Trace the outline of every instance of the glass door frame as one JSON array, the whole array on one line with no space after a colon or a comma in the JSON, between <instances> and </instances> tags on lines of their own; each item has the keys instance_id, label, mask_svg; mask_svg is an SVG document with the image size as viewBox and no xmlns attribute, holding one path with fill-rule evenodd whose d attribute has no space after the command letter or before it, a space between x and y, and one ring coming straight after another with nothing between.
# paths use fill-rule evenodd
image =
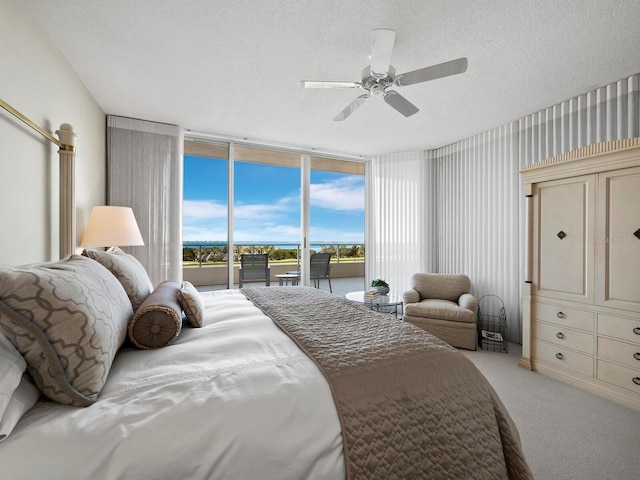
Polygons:
<instances>
[{"instance_id":1,"label":"glass door frame","mask_svg":"<svg viewBox=\"0 0 640 480\"><path fill-rule=\"evenodd\" d=\"M265 157L258 162L270 164L268 160L269 155L299 156L300 162L300 191L301 201L300 236L299 241L301 253L299 261L301 275L299 284L306 287L311 285L309 268L310 248L311 200L310 196L311 188L311 175L312 165L319 160L326 164L335 165L342 164L346 162L362 164L362 174L365 178L366 183L366 170L367 158L330 153L322 154L314 151L310 153L301 149L274 145L262 145L258 143L243 141L237 141L202 133L191 132L185 136L185 140L190 142L215 143L220 147L222 142L228 147L227 196L227 249L229 253L227 261L227 288L233 288L234 282L234 268L233 255L235 243L234 235L235 161L250 161L243 157L246 153L245 149L265 150ZM195 154L199 156L207 156L204 154ZM241 157L236 158L236 152ZM365 225L367 214L365 210Z\"/></svg>"}]
</instances>

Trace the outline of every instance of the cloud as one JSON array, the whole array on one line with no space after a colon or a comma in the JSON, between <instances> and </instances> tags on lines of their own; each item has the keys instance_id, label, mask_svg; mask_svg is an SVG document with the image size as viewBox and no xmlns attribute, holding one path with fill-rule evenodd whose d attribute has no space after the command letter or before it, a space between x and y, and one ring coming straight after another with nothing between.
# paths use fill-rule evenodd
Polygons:
<instances>
[{"instance_id":1,"label":"cloud","mask_svg":"<svg viewBox=\"0 0 640 480\"><path fill-rule=\"evenodd\" d=\"M234 205L234 215L236 220L257 220L264 221L265 219L270 217L274 219L299 211L299 200L297 202L292 202L292 197L283 197L275 202L268 204L238 204Z\"/></svg>"},{"instance_id":2,"label":"cloud","mask_svg":"<svg viewBox=\"0 0 640 480\"><path fill-rule=\"evenodd\" d=\"M311 202L312 206L333 210L342 211L364 211L364 177L350 176L329 182L316 184L311 184L310 188Z\"/></svg>"},{"instance_id":3,"label":"cloud","mask_svg":"<svg viewBox=\"0 0 640 480\"><path fill-rule=\"evenodd\" d=\"M227 224L220 222L220 224L214 225L183 225L183 241L226 241L227 237Z\"/></svg>"},{"instance_id":4,"label":"cloud","mask_svg":"<svg viewBox=\"0 0 640 480\"><path fill-rule=\"evenodd\" d=\"M234 237L236 241L254 242L259 241L298 242L300 235L300 198L298 194L286 195L271 203L237 203L234 207ZM200 241L227 240L227 205L211 200L183 200L183 237L185 241ZM364 212L364 178L352 176L340 178L336 180L311 185L311 207L325 209L327 214L331 219L331 211L340 212ZM316 223L311 225L311 239L317 241L362 241L363 231L349 231L340 227L337 217L333 217L333 221Z\"/></svg>"},{"instance_id":5,"label":"cloud","mask_svg":"<svg viewBox=\"0 0 640 480\"><path fill-rule=\"evenodd\" d=\"M192 219L225 219L227 216L227 206L216 202L212 200L183 200L183 220L188 221Z\"/></svg>"}]
</instances>

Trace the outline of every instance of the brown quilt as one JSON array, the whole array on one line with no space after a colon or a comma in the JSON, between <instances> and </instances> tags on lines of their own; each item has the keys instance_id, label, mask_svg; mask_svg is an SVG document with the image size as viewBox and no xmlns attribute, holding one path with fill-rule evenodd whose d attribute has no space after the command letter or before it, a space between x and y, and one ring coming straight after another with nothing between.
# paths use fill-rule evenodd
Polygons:
<instances>
[{"instance_id":1,"label":"brown quilt","mask_svg":"<svg viewBox=\"0 0 640 480\"><path fill-rule=\"evenodd\" d=\"M347 480L374 479L533 479L522 451L518 432L506 409L486 379L464 355L417 327L385 314L375 312L364 306L312 288L264 287L243 289L243 293L293 339L319 367L331 387L342 427Z\"/></svg>"}]
</instances>

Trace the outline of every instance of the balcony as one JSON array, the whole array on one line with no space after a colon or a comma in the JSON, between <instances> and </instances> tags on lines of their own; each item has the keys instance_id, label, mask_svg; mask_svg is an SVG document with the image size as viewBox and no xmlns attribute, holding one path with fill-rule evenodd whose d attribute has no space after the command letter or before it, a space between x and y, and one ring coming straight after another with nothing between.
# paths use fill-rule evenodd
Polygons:
<instances>
[{"instance_id":1,"label":"balcony","mask_svg":"<svg viewBox=\"0 0 640 480\"><path fill-rule=\"evenodd\" d=\"M217 243L211 242L202 243L192 242L185 242L183 246L183 278L202 290L220 289L227 288L227 248L226 243L222 242ZM364 244L313 244L311 248L312 252L330 252L334 254L331 263L331 277L334 293L342 295L349 291L364 289ZM274 276L298 269L300 244L271 244L267 245L245 244L234 246L234 284L232 288L238 288L238 280L239 260L241 253L270 253L270 281L272 285L278 285L278 279ZM328 291L327 281L321 281L320 288ZM249 285L260 285L259 281Z\"/></svg>"}]
</instances>

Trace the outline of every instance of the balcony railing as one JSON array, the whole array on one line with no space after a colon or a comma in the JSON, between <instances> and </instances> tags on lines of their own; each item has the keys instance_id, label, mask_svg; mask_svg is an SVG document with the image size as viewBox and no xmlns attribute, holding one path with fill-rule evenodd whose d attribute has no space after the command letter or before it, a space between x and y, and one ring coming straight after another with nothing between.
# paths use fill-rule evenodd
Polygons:
<instances>
[{"instance_id":1,"label":"balcony railing","mask_svg":"<svg viewBox=\"0 0 640 480\"><path fill-rule=\"evenodd\" d=\"M274 242L265 244L251 243L234 244L233 257L234 264L239 264L241 254L250 253L268 253L270 262L285 264L299 264L300 258L301 245L297 243L283 243ZM194 242L188 241L183 243L183 267L192 266L222 265L228 262L228 246L226 242ZM311 253L333 253L332 263L365 262L365 247L363 243L329 243L312 243L310 247Z\"/></svg>"}]
</instances>

